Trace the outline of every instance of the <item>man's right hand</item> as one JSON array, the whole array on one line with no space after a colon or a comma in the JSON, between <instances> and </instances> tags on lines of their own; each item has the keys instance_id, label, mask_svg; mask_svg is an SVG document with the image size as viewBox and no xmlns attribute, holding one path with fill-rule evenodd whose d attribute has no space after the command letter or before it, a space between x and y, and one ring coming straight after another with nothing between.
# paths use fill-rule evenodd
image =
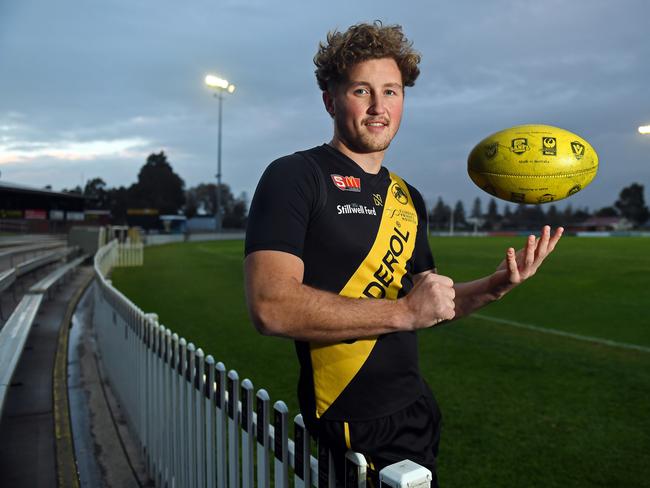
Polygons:
<instances>
[{"instance_id":1,"label":"man's right hand","mask_svg":"<svg viewBox=\"0 0 650 488\"><path fill-rule=\"evenodd\" d=\"M439 275L432 271L428 271L416 275L414 288L402 299L408 310L413 328L417 329L429 327L446 320L452 320L455 316L455 305L454 301L455 295L454 283L452 279L446 276Z\"/></svg>"}]
</instances>

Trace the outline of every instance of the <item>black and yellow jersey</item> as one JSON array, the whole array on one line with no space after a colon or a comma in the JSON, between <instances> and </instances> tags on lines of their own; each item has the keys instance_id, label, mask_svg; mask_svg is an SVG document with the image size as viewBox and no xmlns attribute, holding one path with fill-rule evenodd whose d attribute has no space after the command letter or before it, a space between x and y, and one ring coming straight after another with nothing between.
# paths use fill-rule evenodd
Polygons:
<instances>
[{"instance_id":1,"label":"black and yellow jersey","mask_svg":"<svg viewBox=\"0 0 650 488\"><path fill-rule=\"evenodd\" d=\"M250 207L245 249L246 255L259 250L277 250L294 254L304 261L304 285L358 299L396 299L408 293L412 287L414 274L433 269L434 265L427 238L426 208L421 196L414 188L383 167L378 174L368 174L353 161L329 145L321 146L278 159L267 168L259 183ZM347 421L368 420L388 415L409 405L421 396L424 388L418 365L417 339L415 332L398 332L332 344L295 342L301 368L298 392L302 412L308 426L317 418ZM343 324L346 319L345 314L336 310L330 310Z\"/></svg>"}]
</instances>

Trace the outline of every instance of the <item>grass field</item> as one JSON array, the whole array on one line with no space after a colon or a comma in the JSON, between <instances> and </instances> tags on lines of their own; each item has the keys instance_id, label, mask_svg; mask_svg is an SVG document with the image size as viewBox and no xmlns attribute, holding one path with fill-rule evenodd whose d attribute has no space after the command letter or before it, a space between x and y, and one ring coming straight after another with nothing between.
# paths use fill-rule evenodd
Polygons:
<instances>
[{"instance_id":1,"label":"grass field","mask_svg":"<svg viewBox=\"0 0 650 488\"><path fill-rule=\"evenodd\" d=\"M650 240L642 238L564 238L539 274L501 301L482 309L480 318L471 317L420 333L421 370L435 393L443 411L443 436L439 461L439 477L444 487L650 487L650 256ZM115 285L147 312L158 312L161 322L255 383L256 387L266 387L274 400L284 399L293 413L297 413L295 394L297 363L291 341L258 336L247 318L243 293L242 258L243 244L240 240L209 243L193 243L146 248L143 268L116 269L113 275ZM508 245L520 246L522 238L435 238L431 243L439 272L461 282L491 273ZM491 318L639 346L646 349L636 350L539 332L496 321Z\"/></svg>"}]
</instances>

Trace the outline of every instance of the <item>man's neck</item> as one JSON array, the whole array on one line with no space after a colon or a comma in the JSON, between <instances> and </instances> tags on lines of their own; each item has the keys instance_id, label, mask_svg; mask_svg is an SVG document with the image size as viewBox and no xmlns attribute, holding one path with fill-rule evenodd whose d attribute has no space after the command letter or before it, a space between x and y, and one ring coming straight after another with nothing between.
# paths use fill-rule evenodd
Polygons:
<instances>
[{"instance_id":1,"label":"man's neck","mask_svg":"<svg viewBox=\"0 0 650 488\"><path fill-rule=\"evenodd\" d=\"M328 144L351 159L356 163L367 173L376 174L380 171L385 153L384 151L369 153L358 153L353 151L349 148L340 140L335 136Z\"/></svg>"}]
</instances>

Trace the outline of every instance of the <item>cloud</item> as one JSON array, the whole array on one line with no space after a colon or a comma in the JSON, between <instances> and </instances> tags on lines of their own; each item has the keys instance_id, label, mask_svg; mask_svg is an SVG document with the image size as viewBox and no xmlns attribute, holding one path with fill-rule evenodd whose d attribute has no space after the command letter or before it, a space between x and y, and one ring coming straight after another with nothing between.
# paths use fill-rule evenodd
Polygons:
<instances>
[{"instance_id":1,"label":"cloud","mask_svg":"<svg viewBox=\"0 0 650 488\"><path fill-rule=\"evenodd\" d=\"M19 163L24 163L41 158L48 158L61 161L89 161L107 157L111 157L119 159L138 157L146 153L145 148L150 147L150 142L140 138L134 138L107 140L79 141L72 141L60 140L55 143L35 141L5 140L0 145L0 164Z\"/></svg>"},{"instance_id":2,"label":"cloud","mask_svg":"<svg viewBox=\"0 0 650 488\"><path fill-rule=\"evenodd\" d=\"M323 109L313 73L312 55L329 30L376 19L400 24L423 56L422 73L415 87L407 92L406 111L400 133L388 152L386 163L412 182L433 202L440 195L469 202L482 193L468 180L464 166L468 151L482 138L507 126L535 122L561 126L588 138L601 153L601 170L595 182L571 201L596 207L610 204L622 186L636 180L650 187L650 169L647 164L649 138L637 137L636 126L649 122L650 43L646 42L650 3L644 0L583 0L528 3L514 0L434 3L418 0L399 5L384 0L334 1L314 16L311 2L292 0L271 4L262 0L227 0L216 5L208 0L197 0L190 5L161 0L153 10L148 3L119 0L100 3L72 0L61 3L23 0L0 3L0 92L3 96L0 118L0 157L3 179L37 185L72 186L80 174L102 177L109 185L131 185L148 154L164 149L175 171L190 185L215 179L217 152L218 105L202 82L204 75L212 70L236 84L238 90L223 101L223 175L234 191L252 192L265 165L281 155L323 143L331 138L331 121Z\"/></svg>"}]
</instances>

